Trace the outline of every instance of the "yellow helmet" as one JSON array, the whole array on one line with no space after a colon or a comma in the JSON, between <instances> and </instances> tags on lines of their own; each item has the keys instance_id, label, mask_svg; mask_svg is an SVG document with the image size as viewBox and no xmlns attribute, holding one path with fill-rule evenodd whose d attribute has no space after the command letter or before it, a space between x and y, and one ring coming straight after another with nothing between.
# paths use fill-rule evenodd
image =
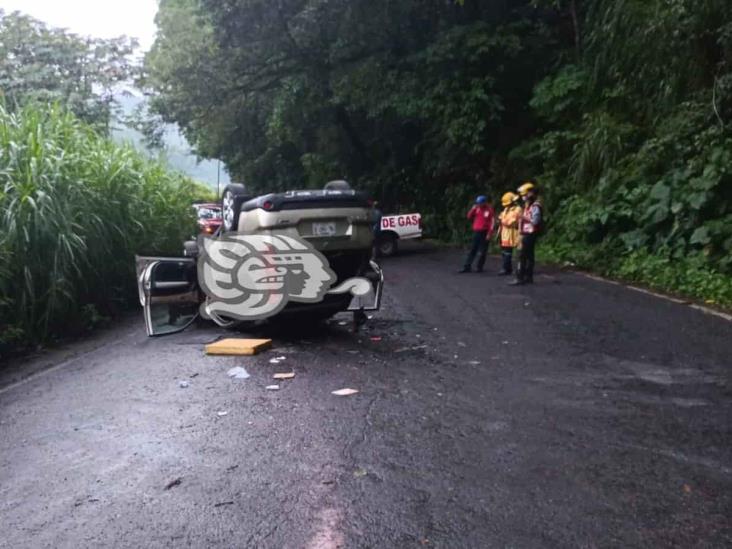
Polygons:
<instances>
[{"instance_id":1,"label":"yellow helmet","mask_svg":"<svg viewBox=\"0 0 732 549\"><path fill-rule=\"evenodd\" d=\"M502 205L502 206L506 207L516 200L518 197L515 193L511 192L507 192L502 195L501 201Z\"/></svg>"},{"instance_id":2,"label":"yellow helmet","mask_svg":"<svg viewBox=\"0 0 732 549\"><path fill-rule=\"evenodd\" d=\"M518 188L518 192L522 197L526 195L529 191L531 191L535 189L535 185L533 183L529 182L525 182Z\"/></svg>"}]
</instances>

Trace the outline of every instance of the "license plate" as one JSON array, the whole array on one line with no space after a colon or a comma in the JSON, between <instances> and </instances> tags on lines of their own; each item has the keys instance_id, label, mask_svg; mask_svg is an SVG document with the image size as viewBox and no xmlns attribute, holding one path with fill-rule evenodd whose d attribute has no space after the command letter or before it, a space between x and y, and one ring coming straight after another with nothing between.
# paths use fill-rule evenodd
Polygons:
<instances>
[{"instance_id":1,"label":"license plate","mask_svg":"<svg viewBox=\"0 0 732 549\"><path fill-rule=\"evenodd\" d=\"M315 236L332 236L336 234L336 222L314 222L312 225L312 234Z\"/></svg>"}]
</instances>

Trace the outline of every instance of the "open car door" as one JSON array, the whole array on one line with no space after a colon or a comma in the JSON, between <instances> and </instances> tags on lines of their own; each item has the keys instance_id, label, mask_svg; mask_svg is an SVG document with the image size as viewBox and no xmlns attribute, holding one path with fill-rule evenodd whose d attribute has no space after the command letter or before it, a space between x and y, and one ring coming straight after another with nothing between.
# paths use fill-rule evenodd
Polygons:
<instances>
[{"instance_id":1,"label":"open car door","mask_svg":"<svg viewBox=\"0 0 732 549\"><path fill-rule=\"evenodd\" d=\"M365 272L361 276L370 282L370 288L368 293L361 295L355 295L349 304L348 311L374 311L380 309L384 280L383 272L379 265L372 259L369 263L370 270Z\"/></svg>"},{"instance_id":2,"label":"open car door","mask_svg":"<svg viewBox=\"0 0 732 549\"><path fill-rule=\"evenodd\" d=\"M195 258L136 257L136 266L139 297L144 310L145 325L148 335L155 336L177 333L188 327L197 317L200 303Z\"/></svg>"}]
</instances>

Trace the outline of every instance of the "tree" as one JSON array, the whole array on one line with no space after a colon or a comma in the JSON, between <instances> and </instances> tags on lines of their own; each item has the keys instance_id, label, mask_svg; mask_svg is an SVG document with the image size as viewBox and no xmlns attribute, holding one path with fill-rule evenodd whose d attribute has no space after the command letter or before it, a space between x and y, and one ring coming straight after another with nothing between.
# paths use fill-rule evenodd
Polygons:
<instances>
[{"instance_id":1,"label":"tree","mask_svg":"<svg viewBox=\"0 0 732 549\"><path fill-rule=\"evenodd\" d=\"M131 56L137 44L135 40L123 37L109 40L81 37L61 29L49 28L41 22L17 12L7 14L0 10L0 91L8 108L14 108L34 101L47 102L58 102L84 120L104 129L108 129L113 103L114 90L122 83L130 81L135 71L131 61Z\"/></svg>"},{"instance_id":2,"label":"tree","mask_svg":"<svg viewBox=\"0 0 732 549\"><path fill-rule=\"evenodd\" d=\"M519 105L527 102L537 75L546 72L553 39L525 1L512 8L500 1L454 3L450 2L337 0L311 2L300 0L163 0L158 14L159 38L146 60L146 83L157 96L154 105L167 121L179 122L202 155L224 158L235 177L266 188L319 184L327 177L346 177L378 191L388 189L393 201L420 201L424 186L435 186L426 195L440 196L442 187L478 177L485 179L492 171L492 163L531 125Z\"/></svg>"}]
</instances>

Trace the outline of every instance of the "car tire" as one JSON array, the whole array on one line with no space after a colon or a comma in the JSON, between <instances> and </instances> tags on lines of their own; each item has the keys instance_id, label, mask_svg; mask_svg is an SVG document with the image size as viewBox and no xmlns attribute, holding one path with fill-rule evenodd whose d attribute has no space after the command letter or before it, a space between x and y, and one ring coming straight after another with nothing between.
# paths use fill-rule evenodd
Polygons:
<instances>
[{"instance_id":1,"label":"car tire","mask_svg":"<svg viewBox=\"0 0 732 549\"><path fill-rule=\"evenodd\" d=\"M388 234L382 234L380 240L378 244L378 250L380 255L384 257L388 257L392 256L396 253L398 248L397 239L394 235Z\"/></svg>"},{"instance_id":2,"label":"car tire","mask_svg":"<svg viewBox=\"0 0 732 549\"><path fill-rule=\"evenodd\" d=\"M248 198L245 186L241 184L231 183L226 186L222 194L222 220L221 233L236 231L238 227L238 220L242 203Z\"/></svg>"}]
</instances>

